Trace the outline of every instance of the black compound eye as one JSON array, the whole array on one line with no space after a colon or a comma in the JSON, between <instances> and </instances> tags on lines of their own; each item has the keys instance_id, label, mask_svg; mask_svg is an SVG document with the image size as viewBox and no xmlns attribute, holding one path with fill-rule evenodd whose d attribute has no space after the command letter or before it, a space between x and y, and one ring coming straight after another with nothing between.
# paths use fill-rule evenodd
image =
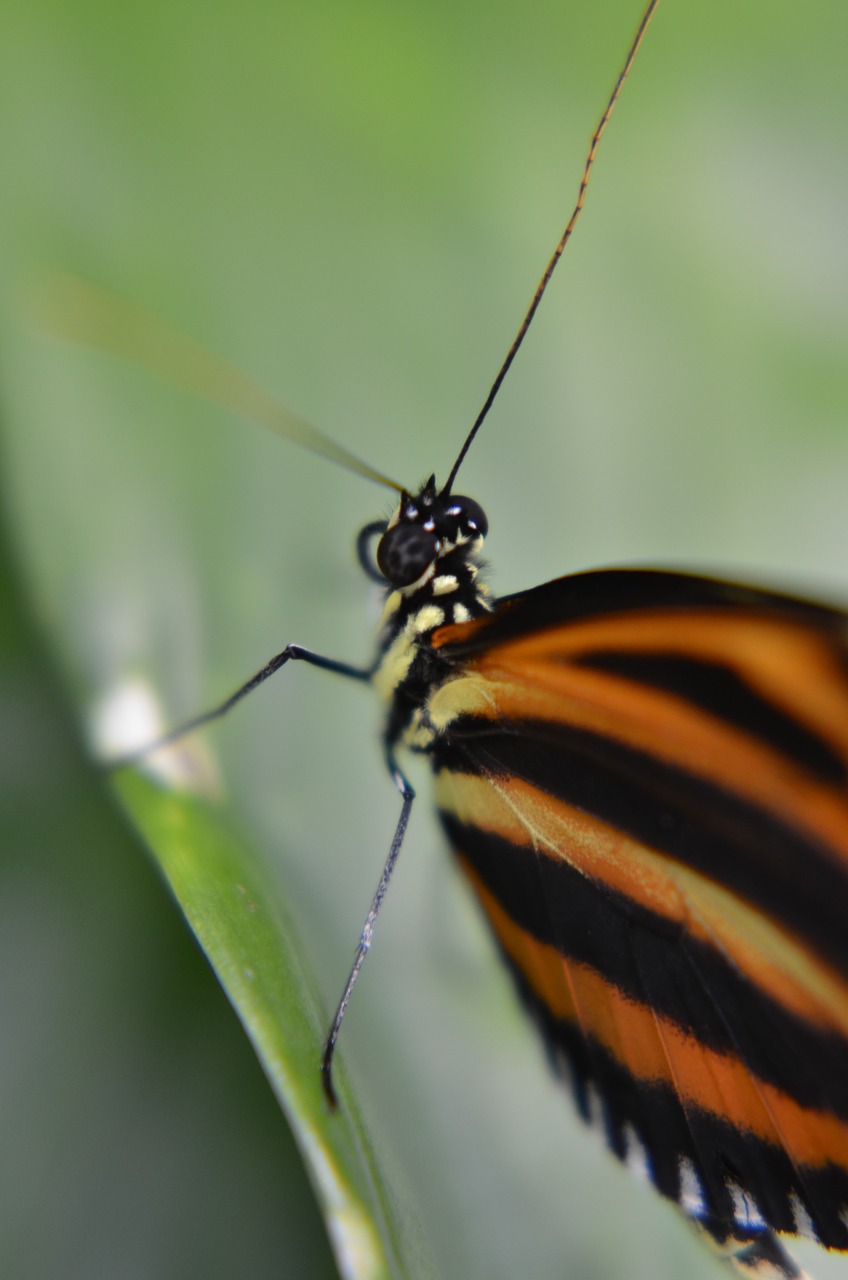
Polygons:
<instances>
[{"instance_id":1,"label":"black compound eye","mask_svg":"<svg viewBox=\"0 0 848 1280\"><path fill-rule=\"evenodd\" d=\"M488 531L488 521L485 513L479 503L469 497L463 496L451 497L447 511L448 515L456 514L461 530L467 534L475 532L485 538Z\"/></svg>"},{"instance_id":2,"label":"black compound eye","mask_svg":"<svg viewBox=\"0 0 848 1280\"><path fill-rule=\"evenodd\" d=\"M384 577L393 585L399 587L407 586L416 581L436 558L440 542L435 534L416 525L400 524L387 531L381 539L377 551L377 564Z\"/></svg>"}]
</instances>

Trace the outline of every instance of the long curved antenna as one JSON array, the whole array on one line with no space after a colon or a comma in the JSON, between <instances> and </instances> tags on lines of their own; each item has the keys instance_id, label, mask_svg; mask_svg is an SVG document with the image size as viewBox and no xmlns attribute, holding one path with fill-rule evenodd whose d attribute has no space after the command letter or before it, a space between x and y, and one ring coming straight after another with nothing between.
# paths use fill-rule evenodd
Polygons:
<instances>
[{"instance_id":1,"label":"long curved antenna","mask_svg":"<svg viewBox=\"0 0 848 1280\"><path fill-rule=\"evenodd\" d=\"M38 326L55 337L117 354L162 379L260 425L318 455L383 486L402 493L402 487L284 407L272 395L223 358L133 304L69 273L50 277L38 292L35 309Z\"/></svg>"},{"instance_id":2,"label":"long curved antenna","mask_svg":"<svg viewBox=\"0 0 848 1280\"><path fill-rule=\"evenodd\" d=\"M582 209L598 145L613 111L624 83L629 73L648 26L660 0L650 0L606 106L592 137L585 162L576 202L568 222L539 282L530 305L478 415L464 443L442 490L442 497L449 494L458 471L473 441L493 403L529 328L556 266L571 235Z\"/></svg>"}]
</instances>

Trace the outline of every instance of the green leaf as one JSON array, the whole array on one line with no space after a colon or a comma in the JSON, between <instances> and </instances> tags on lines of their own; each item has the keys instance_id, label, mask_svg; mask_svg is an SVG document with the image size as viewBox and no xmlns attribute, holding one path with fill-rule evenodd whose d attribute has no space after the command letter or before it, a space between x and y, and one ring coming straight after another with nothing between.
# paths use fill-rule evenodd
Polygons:
<instances>
[{"instance_id":1,"label":"green leaf","mask_svg":"<svg viewBox=\"0 0 848 1280\"><path fill-rule=\"evenodd\" d=\"M328 1021L291 916L245 839L226 818L221 806L167 790L130 772L114 785L151 849L255 1049L296 1138L323 1211L341 1275L354 1280L428 1276L432 1270L419 1235L387 1185L364 1118L348 1085L341 1058L334 1066L334 1080L341 1105L332 1113L321 1088L319 1067Z\"/></svg>"}]
</instances>

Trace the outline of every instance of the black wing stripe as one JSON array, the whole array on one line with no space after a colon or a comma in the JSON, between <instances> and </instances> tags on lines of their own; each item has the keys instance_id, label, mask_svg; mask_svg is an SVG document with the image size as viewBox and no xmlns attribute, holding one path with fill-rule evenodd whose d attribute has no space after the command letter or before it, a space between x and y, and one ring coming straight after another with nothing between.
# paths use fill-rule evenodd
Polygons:
<instances>
[{"instance_id":1,"label":"black wing stripe","mask_svg":"<svg viewBox=\"0 0 848 1280\"><path fill-rule=\"evenodd\" d=\"M804 1098L813 1109L819 1097L821 1111L839 1111L842 1098L848 1093L838 1070L833 1069L835 1040L826 1036L824 1052L819 1052L806 1035L798 1035L799 1018L787 1015L778 999L758 998L759 992L750 990L736 968L729 966L734 998L729 997L727 986L715 985L716 972L709 959L720 959L709 946L690 945L694 939L681 939L679 966L670 966L659 974L655 965L645 964L640 932L632 931L633 963L641 978L643 1000L655 1009L658 982L679 984L679 998L690 1001L693 984L705 1008L711 1009L722 1021L732 1053L748 1066L757 1102L774 1123L776 1143L759 1131L760 1147L751 1146L752 1161L781 1144L792 1164L795 1196L803 1195L813 1204L818 1197L808 1181L809 1162L793 1160L795 1152L793 1125L786 1130L782 1110L773 1106L771 1091L765 1088L751 1059L780 1061L781 1087L797 1102ZM772 1202L774 1184L766 1168L760 1170L757 1198L761 1199L769 1222L780 1214ZM684 1093L680 1097L696 1148L703 1129L698 1112L704 1111ZM750 1124L741 1123L738 1116L722 1115L723 1119L738 1129L754 1130L757 1124L752 1107ZM827 1097L817 1068L821 1058L828 1057ZM714 1167L711 1150L700 1154L705 1173ZM665 1041L664 1021L655 1015L657 1034ZM675 1061L675 1044L669 1043L670 1062ZM770 1041L771 1055L764 1055L761 1046ZM761 1052L751 1054L753 1045Z\"/></svg>"},{"instance_id":2,"label":"black wing stripe","mask_svg":"<svg viewBox=\"0 0 848 1280\"><path fill-rule=\"evenodd\" d=\"M591 881L566 862L535 854L490 832L460 822L444 810L439 814L450 843L464 856L513 922L538 942L555 948L561 955L592 967L626 996L638 1001L649 977L651 1007L710 1049L740 1056L754 1074L794 1097L800 1105L830 1112L848 1121L848 1080L845 1073L846 1041L836 1033L820 1030L777 1003L714 949L627 897ZM798 1059L815 1063L815 1072L798 1072ZM633 965L633 948L638 948L639 967ZM791 1058L785 1053L788 1042L796 1048ZM692 964L681 963L684 950ZM714 998L705 997L705 985Z\"/></svg>"},{"instance_id":3,"label":"black wing stripe","mask_svg":"<svg viewBox=\"0 0 848 1280\"><path fill-rule=\"evenodd\" d=\"M772 1230L794 1234L798 1228L792 1201L794 1195L809 1214L819 1240L829 1248L848 1249L848 1228L844 1217L848 1196L848 1171L835 1165L795 1167L781 1148L723 1121L715 1114L693 1107L685 1116L675 1091L664 1083L638 1079L622 1068L601 1044L587 1046L581 1033L570 1022L554 1019L506 958L522 998L541 1027L554 1067L563 1074L563 1054L578 1098L594 1088L604 1101L604 1118L607 1141L617 1155L626 1149L625 1126L631 1126L648 1151L653 1179L662 1194L679 1203L681 1195L680 1157L688 1159L697 1172L706 1203L703 1224L718 1236L734 1222L736 1208L729 1182L750 1190L760 1211ZM713 1163L705 1168L703 1156L713 1152Z\"/></svg>"},{"instance_id":4,"label":"black wing stripe","mask_svg":"<svg viewBox=\"0 0 848 1280\"><path fill-rule=\"evenodd\" d=\"M848 781L848 770L842 757L823 740L773 703L760 695L735 672L723 664L662 652L595 651L568 657L572 664L621 677L678 696L698 708L723 720L783 754L827 784L845 786Z\"/></svg>"},{"instance_id":5,"label":"black wing stripe","mask_svg":"<svg viewBox=\"0 0 848 1280\"><path fill-rule=\"evenodd\" d=\"M813 836L788 825L767 810L661 759L590 731L550 721L494 722L481 717L459 716L451 723L450 732L433 747L434 766L461 772L519 778L564 803L587 812L644 845L720 883L777 920L842 972L848 971L848 930L844 916L848 885L845 870Z\"/></svg>"},{"instance_id":6,"label":"black wing stripe","mask_svg":"<svg viewBox=\"0 0 848 1280\"><path fill-rule=\"evenodd\" d=\"M576 574L556 579L524 592L497 600L496 612L484 619L465 640L450 643L448 650L452 656L467 656L507 640L567 622L656 609L704 610L737 608L797 620L839 637L841 650L845 644L845 614L835 609L786 596L705 577L650 570L605 570Z\"/></svg>"}]
</instances>

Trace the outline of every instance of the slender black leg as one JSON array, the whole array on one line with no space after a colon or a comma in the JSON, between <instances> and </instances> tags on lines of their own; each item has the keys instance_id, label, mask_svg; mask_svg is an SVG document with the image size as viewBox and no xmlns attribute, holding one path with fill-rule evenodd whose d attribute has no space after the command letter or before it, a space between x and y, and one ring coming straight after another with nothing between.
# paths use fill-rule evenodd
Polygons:
<instances>
[{"instance_id":1,"label":"slender black leg","mask_svg":"<svg viewBox=\"0 0 848 1280\"><path fill-rule=\"evenodd\" d=\"M415 793L405 776L397 766L392 751L388 747L386 755L387 764L393 780L402 798L402 807L388 855L362 931L356 955L342 996L336 1011L325 1045L322 1062L322 1080L324 1091L331 1109L336 1110L337 1100L332 1081L332 1061L339 1032L355 984L371 944L374 926L403 842Z\"/></svg>"},{"instance_id":2,"label":"slender black leg","mask_svg":"<svg viewBox=\"0 0 848 1280\"><path fill-rule=\"evenodd\" d=\"M370 672L315 653L298 645L291 644L275 656L256 674L219 705L191 719L150 743L106 763L110 771L135 764L154 751L167 746L200 727L223 716L247 695L273 675L290 660L300 660L312 665L352 679L368 682L371 676Z\"/></svg>"}]
</instances>

